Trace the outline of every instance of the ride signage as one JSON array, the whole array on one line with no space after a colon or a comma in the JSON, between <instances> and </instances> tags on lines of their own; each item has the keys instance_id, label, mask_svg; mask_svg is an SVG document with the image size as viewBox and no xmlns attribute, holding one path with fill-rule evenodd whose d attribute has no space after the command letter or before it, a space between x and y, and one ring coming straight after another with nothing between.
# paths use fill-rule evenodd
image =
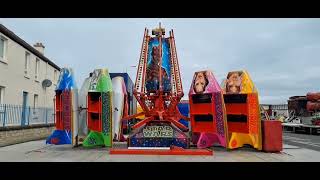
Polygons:
<instances>
[{"instance_id":1,"label":"ride signage","mask_svg":"<svg viewBox=\"0 0 320 180\"><path fill-rule=\"evenodd\" d=\"M169 126L148 126L143 129L143 136L147 138L172 138L174 134L173 132L173 128Z\"/></svg>"}]
</instances>

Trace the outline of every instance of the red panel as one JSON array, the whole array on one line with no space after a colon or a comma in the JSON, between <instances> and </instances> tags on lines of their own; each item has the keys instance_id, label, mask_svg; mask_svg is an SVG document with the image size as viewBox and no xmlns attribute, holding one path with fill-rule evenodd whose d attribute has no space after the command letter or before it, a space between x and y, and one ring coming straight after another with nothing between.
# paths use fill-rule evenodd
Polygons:
<instances>
[{"instance_id":1,"label":"red panel","mask_svg":"<svg viewBox=\"0 0 320 180\"><path fill-rule=\"evenodd\" d=\"M212 104L205 103L203 104L190 104L190 114L207 114L213 112L214 109Z\"/></svg>"},{"instance_id":2,"label":"red panel","mask_svg":"<svg viewBox=\"0 0 320 180\"><path fill-rule=\"evenodd\" d=\"M88 127L89 129L94 131L101 132L102 130L101 125L101 121L98 113L88 113ZM96 115L98 116L98 118L94 118L91 116L93 116Z\"/></svg>"},{"instance_id":3,"label":"red panel","mask_svg":"<svg viewBox=\"0 0 320 180\"><path fill-rule=\"evenodd\" d=\"M191 103L190 106L191 125L193 133L194 132L216 132L215 115L215 106L213 102L211 103L203 103L195 104ZM194 115L209 115L207 114L212 114L213 116L213 122L203 122L195 121L194 119Z\"/></svg>"},{"instance_id":4,"label":"red panel","mask_svg":"<svg viewBox=\"0 0 320 180\"><path fill-rule=\"evenodd\" d=\"M62 96L61 94L62 112L62 116L63 129L66 130L71 130L71 124L72 112L71 97L72 95L70 91L63 91Z\"/></svg>"},{"instance_id":5,"label":"red panel","mask_svg":"<svg viewBox=\"0 0 320 180\"><path fill-rule=\"evenodd\" d=\"M208 149L186 149L180 150L181 149L174 150L176 149L164 150L155 150L157 149L152 150L132 149L110 149L110 154L117 155L129 154L134 155L208 155L212 156L213 155L213 151Z\"/></svg>"},{"instance_id":6,"label":"red panel","mask_svg":"<svg viewBox=\"0 0 320 180\"><path fill-rule=\"evenodd\" d=\"M248 115L248 105L245 103L227 103L229 104L225 104L226 110L228 115L229 114L241 114Z\"/></svg>"},{"instance_id":7,"label":"red panel","mask_svg":"<svg viewBox=\"0 0 320 180\"><path fill-rule=\"evenodd\" d=\"M63 124L61 118L61 112L60 111L58 112L57 110L56 115L56 129L61 130L63 130Z\"/></svg>"},{"instance_id":8,"label":"red panel","mask_svg":"<svg viewBox=\"0 0 320 180\"><path fill-rule=\"evenodd\" d=\"M268 120L264 120L266 121L262 121L262 134L263 150L267 152L278 152L282 151L283 147L282 138L282 126L280 121Z\"/></svg>"},{"instance_id":9,"label":"red panel","mask_svg":"<svg viewBox=\"0 0 320 180\"><path fill-rule=\"evenodd\" d=\"M228 114L241 115L247 115L248 117L248 108L249 104L247 103L226 103L225 105L226 109L226 113ZM247 119L247 122L227 122L228 127L228 131L229 133L233 132L244 133L249 133L249 127L248 125L249 119Z\"/></svg>"},{"instance_id":10,"label":"red panel","mask_svg":"<svg viewBox=\"0 0 320 180\"><path fill-rule=\"evenodd\" d=\"M215 121L213 123L211 122L195 122L193 118L191 118L192 120L192 131L195 132L214 132L212 133L216 132L216 128Z\"/></svg>"},{"instance_id":11,"label":"red panel","mask_svg":"<svg viewBox=\"0 0 320 180\"><path fill-rule=\"evenodd\" d=\"M99 111L100 106L99 101L95 100L95 101L91 99L91 97L92 96L88 95L88 112L94 112L98 113Z\"/></svg>"},{"instance_id":12,"label":"red panel","mask_svg":"<svg viewBox=\"0 0 320 180\"><path fill-rule=\"evenodd\" d=\"M56 117L56 129L61 130L63 130L63 123L61 117L62 113L61 112L61 93L57 93L56 98L56 105L55 103L56 108L55 117L56 115L55 119Z\"/></svg>"},{"instance_id":13,"label":"red panel","mask_svg":"<svg viewBox=\"0 0 320 180\"><path fill-rule=\"evenodd\" d=\"M55 106L56 105L55 109L56 107L56 111L61 111L61 93L57 93L56 96L55 104L56 102Z\"/></svg>"},{"instance_id":14,"label":"red panel","mask_svg":"<svg viewBox=\"0 0 320 180\"><path fill-rule=\"evenodd\" d=\"M88 129L99 132L102 132L102 124L101 115L101 111L100 107L102 107L102 105L100 99L98 100L93 101L90 96L89 94L88 97Z\"/></svg>"},{"instance_id":15,"label":"red panel","mask_svg":"<svg viewBox=\"0 0 320 180\"><path fill-rule=\"evenodd\" d=\"M247 123L239 122L230 122L226 123L228 124L228 131L229 133L233 132L244 133L249 133L249 131Z\"/></svg>"}]
</instances>

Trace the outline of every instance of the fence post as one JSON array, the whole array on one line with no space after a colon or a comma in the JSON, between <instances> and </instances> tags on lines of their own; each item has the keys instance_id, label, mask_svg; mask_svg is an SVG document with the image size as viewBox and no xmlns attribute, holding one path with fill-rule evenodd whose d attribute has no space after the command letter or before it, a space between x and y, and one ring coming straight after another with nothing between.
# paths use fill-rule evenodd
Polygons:
<instances>
[{"instance_id":1,"label":"fence post","mask_svg":"<svg viewBox=\"0 0 320 180\"><path fill-rule=\"evenodd\" d=\"M5 127L6 115L6 104L4 104L4 114L3 123L3 127Z\"/></svg>"},{"instance_id":2,"label":"fence post","mask_svg":"<svg viewBox=\"0 0 320 180\"><path fill-rule=\"evenodd\" d=\"M46 124L48 124L47 117L48 112L47 114L48 111L48 108L45 108L46 112L45 114L46 118Z\"/></svg>"},{"instance_id":3,"label":"fence post","mask_svg":"<svg viewBox=\"0 0 320 180\"><path fill-rule=\"evenodd\" d=\"M29 124L30 119L30 115L31 109L29 105L29 107L28 120L28 126Z\"/></svg>"}]
</instances>

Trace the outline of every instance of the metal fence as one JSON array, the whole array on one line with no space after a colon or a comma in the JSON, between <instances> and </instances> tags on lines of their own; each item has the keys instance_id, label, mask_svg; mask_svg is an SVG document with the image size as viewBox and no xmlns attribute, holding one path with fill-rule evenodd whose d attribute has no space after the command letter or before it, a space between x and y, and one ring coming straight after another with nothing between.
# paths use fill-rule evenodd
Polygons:
<instances>
[{"instance_id":1,"label":"metal fence","mask_svg":"<svg viewBox=\"0 0 320 180\"><path fill-rule=\"evenodd\" d=\"M54 118L54 109L52 108L43 107L35 108L28 106L22 107L24 106L18 105L4 104L0 104L0 127L13 126L21 125L22 126L36 124L45 124L54 123L55 119Z\"/></svg>"}]
</instances>

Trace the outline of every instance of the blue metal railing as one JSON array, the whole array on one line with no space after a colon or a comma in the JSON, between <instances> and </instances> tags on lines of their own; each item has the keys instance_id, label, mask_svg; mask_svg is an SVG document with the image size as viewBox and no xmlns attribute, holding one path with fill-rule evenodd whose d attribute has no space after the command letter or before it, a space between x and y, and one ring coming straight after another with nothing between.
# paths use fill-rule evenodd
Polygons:
<instances>
[{"instance_id":1,"label":"blue metal railing","mask_svg":"<svg viewBox=\"0 0 320 180\"><path fill-rule=\"evenodd\" d=\"M28 106L22 107L24 106L18 105L4 104L0 104L0 127L15 126L23 126L35 124L45 124L54 123L54 110L53 108L41 107L35 108Z\"/></svg>"}]
</instances>

